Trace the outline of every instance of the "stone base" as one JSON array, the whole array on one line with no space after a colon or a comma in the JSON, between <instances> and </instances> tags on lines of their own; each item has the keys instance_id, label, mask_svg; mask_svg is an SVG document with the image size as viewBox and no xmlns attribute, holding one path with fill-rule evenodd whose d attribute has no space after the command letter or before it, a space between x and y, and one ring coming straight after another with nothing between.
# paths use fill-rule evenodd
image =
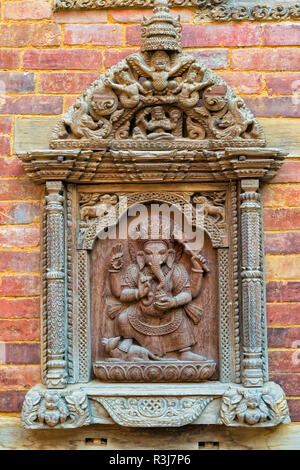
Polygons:
<instances>
[{"instance_id":1,"label":"stone base","mask_svg":"<svg viewBox=\"0 0 300 470\"><path fill-rule=\"evenodd\" d=\"M167 382L197 382L210 379L214 374L216 367L216 363L211 360L196 361L198 362L186 361L159 361L129 362L119 361L121 362L99 361L95 362L93 367L95 376L102 381L119 382L148 382L152 383Z\"/></svg>"},{"instance_id":2,"label":"stone base","mask_svg":"<svg viewBox=\"0 0 300 470\"><path fill-rule=\"evenodd\" d=\"M22 423L25 428L32 429L50 429L75 428L92 424L117 424L129 427L178 427L190 424L219 424L227 426L258 427L268 427L290 422L288 408L284 394L280 386L272 382L266 383L262 388L248 389L236 384L230 384L217 382L195 383L191 384L167 383L163 384L137 383L130 384L120 383L89 382L85 384L78 384L70 385L62 390L50 390L39 384L29 391L23 404L22 417Z\"/></svg>"}]
</instances>

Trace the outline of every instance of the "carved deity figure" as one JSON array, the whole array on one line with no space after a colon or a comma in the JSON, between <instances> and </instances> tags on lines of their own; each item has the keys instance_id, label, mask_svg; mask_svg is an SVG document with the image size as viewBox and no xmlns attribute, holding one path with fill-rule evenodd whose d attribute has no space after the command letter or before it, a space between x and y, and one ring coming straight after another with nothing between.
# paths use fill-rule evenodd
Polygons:
<instances>
[{"instance_id":1,"label":"carved deity figure","mask_svg":"<svg viewBox=\"0 0 300 470\"><path fill-rule=\"evenodd\" d=\"M120 101L124 108L135 108L139 104L140 98L140 92L145 94L145 91L141 84L138 81L134 80L130 73L128 65L126 66L114 74L114 78L115 82L108 78L104 82L106 86L114 89L119 93L119 97Z\"/></svg>"},{"instance_id":2,"label":"carved deity figure","mask_svg":"<svg viewBox=\"0 0 300 470\"><path fill-rule=\"evenodd\" d=\"M137 139L142 138L142 139L146 138L151 140L172 139L179 133L178 125L181 115L180 111L174 107L168 112L169 118L162 106L156 106L152 108L148 107L141 110L136 119L136 126L133 131L133 138Z\"/></svg>"},{"instance_id":3,"label":"carved deity figure","mask_svg":"<svg viewBox=\"0 0 300 470\"><path fill-rule=\"evenodd\" d=\"M194 331L194 325L200 321L201 310L197 303L191 300L199 295L204 272L208 272L206 261L200 254L196 255L186 249L191 259L191 272L190 276L184 265L176 260L182 253L182 248L178 242L161 239L136 240L138 251L134 250L135 258L134 263L128 266L124 277L120 276L123 263L123 254L121 245L117 245L112 249L111 265L109 271L109 281L112 294L118 299L120 308L118 317L116 313L118 306L114 303L108 307L109 316L116 319L119 337L103 341L113 361L116 358L128 360L126 354L138 358L147 358L154 360L202 361L208 359L195 353L191 349L197 342ZM137 347L132 350L133 344Z\"/></svg>"},{"instance_id":4,"label":"carved deity figure","mask_svg":"<svg viewBox=\"0 0 300 470\"><path fill-rule=\"evenodd\" d=\"M202 81L204 74L198 64L193 64L190 68L185 79L178 85L177 91L181 93L178 96L178 102L182 107L187 108L191 108L197 105L200 97L199 95L199 91L213 84L213 80Z\"/></svg>"}]
</instances>

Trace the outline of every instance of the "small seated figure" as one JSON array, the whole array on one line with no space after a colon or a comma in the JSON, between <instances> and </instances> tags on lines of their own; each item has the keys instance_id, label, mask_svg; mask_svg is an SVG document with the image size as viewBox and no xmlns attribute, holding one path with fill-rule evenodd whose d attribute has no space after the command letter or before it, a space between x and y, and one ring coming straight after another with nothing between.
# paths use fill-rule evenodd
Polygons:
<instances>
[{"instance_id":1,"label":"small seated figure","mask_svg":"<svg viewBox=\"0 0 300 470\"><path fill-rule=\"evenodd\" d=\"M146 138L151 140L166 139L171 140L175 138L172 133L174 126L171 121L166 115L164 110L162 106L157 106L152 108L146 108L140 112L137 117L136 124L137 124L133 131L133 138L137 139L140 138ZM150 116L150 120L146 119Z\"/></svg>"}]
</instances>

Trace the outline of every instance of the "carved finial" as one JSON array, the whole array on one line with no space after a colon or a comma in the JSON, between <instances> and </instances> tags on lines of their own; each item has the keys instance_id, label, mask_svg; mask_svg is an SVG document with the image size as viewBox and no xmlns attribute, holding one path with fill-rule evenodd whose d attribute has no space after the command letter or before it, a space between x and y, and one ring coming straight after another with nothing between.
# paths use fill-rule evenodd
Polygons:
<instances>
[{"instance_id":1,"label":"carved finial","mask_svg":"<svg viewBox=\"0 0 300 470\"><path fill-rule=\"evenodd\" d=\"M157 51L159 50L174 51L181 52L181 29L180 18L175 19L171 16L168 4L168 0L154 0L153 16L149 19L145 18L142 23L142 52L147 51Z\"/></svg>"}]
</instances>

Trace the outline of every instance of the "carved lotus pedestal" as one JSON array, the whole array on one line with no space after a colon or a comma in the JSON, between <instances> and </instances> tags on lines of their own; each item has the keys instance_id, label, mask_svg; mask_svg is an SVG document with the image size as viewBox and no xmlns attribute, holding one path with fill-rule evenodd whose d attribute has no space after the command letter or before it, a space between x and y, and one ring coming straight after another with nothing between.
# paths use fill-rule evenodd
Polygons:
<instances>
[{"instance_id":1,"label":"carved lotus pedestal","mask_svg":"<svg viewBox=\"0 0 300 470\"><path fill-rule=\"evenodd\" d=\"M186 424L220 424L228 426L272 426L289 422L287 403L281 387L268 381L262 208L260 188L264 181L274 176L285 156L279 149L266 148L263 131L243 101L214 73L190 55L182 53L180 45L180 22L171 18L166 0L156 0L153 18L142 23L142 51L128 57L102 75L81 95L57 124L48 150L37 150L19 155L29 176L46 187L41 226L42 383L28 392L23 406L22 421L26 428L72 428L93 423L116 423L126 426L182 426Z\"/></svg>"}]
</instances>

